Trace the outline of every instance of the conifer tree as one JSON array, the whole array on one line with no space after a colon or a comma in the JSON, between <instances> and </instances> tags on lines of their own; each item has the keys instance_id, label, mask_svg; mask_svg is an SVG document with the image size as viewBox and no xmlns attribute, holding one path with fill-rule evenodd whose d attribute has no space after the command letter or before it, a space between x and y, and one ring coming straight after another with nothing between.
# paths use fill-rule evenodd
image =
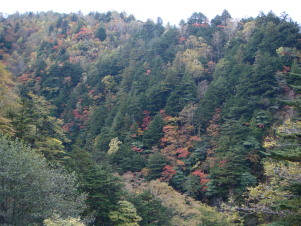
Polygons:
<instances>
[{"instance_id":1,"label":"conifer tree","mask_svg":"<svg viewBox=\"0 0 301 226\"><path fill-rule=\"evenodd\" d=\"M149 174L147 178L150 180L154 179L162 177L161 176L161 174L163 170L163 168L166 164L166 160L164 156L161 153L157 152L149 156L147 165L148 171L149 169Z\"/></svg>"},{"instance_id":2,"label":"conifer tree","mask_svg":"<svg viewBox=\"0 0 301 226\"><path fill-rule=\"evenodd\" d=\"M120 181L117 177L113 175L111 169L103 163L103 166L99 166L92 158L92 155L83 149L79 148L78 146L74 146L73 150L70 154L70 159L66 160L70 168L70 169L76 172L80 180L80 184L79 188L84 192L87 193L87 197L86 201L87 207L84 212L84 215L89 216L93 213L95 213L95 224L102 224L110 221L109 216L110 211L111 211L117 207L117 203L120 198L121 192L121 185Z\"/></svg>"},{"instance_id":3,"label":"conifer tree","mask_svg":"<svg viewBox=\"0 0 301 226\"><path fill-rule=\"evenodd\" d=\"M104 41L107 37L106 31L104 27L103 26L99 26L96 31L95 33L95 37L99 39L100 41Z\"/></svg>"},{"instance_id":4,"label":"conifer tree","mask_svg":"<svg viewBox=\"0 0 301 226\"><path fill-rule=\"evenodd\" d=\"M151 122L144 134L143 137L143 143L145 147L150 149L151 148L154 146L158 145L159 141L159 140L163 135L163 131L162 129L164 125L164 122L162 117L160 113L158 114L157 114Z\"/></svg>"}]
</instances>

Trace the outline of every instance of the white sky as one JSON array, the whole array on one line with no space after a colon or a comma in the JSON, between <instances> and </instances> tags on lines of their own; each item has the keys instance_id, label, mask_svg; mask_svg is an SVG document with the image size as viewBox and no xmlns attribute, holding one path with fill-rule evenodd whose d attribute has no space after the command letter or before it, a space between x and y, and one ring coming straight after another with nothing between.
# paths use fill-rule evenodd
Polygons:
<instances>
[{"instance_id":1,"label":"white sky","mask_svg":"<svg viewBox=\"0 0 301 226\"><path fill-rule=\"evenodd\" d=\"M301 11L300 2L297 0L287 0L283 1L277 0L196 0L5 0L0 0L6 3L0 5L0 12L4 13L11 14L17 11L21 13L30 11L34 12L47 11L51 10L56 12L65 13L76 12L81 11L85 14L92 11L105 12L112 10L120 12L124 11L129 14L133 14L135 18L144 21L149 18L156 21L156 17L161 17L164 23L178 24L181 19L187 20L191 16L193 12L202 12L210 19L214 18L217 14L221 14L224 9L227 9L233 18L244 18L250 16L256 17L262 10L265 14L271 10L279 17L284 10L294 21L296 21L301 25Z\"/></svg>"}]
</instances>

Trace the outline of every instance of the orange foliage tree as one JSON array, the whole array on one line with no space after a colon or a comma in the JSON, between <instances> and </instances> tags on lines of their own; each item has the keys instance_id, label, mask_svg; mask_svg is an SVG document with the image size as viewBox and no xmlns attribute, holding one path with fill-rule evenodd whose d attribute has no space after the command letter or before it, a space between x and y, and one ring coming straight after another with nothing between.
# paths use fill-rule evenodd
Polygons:
<instances>
[{"instance_id":1,"label":"orange foliage tree","mask_svg":"<svg viewBox=\"0 0 301 226\"><path fill-rule=\"evenodd\" d=\"M164 136L161 140L162 153L172 165L184 166L185 164L183 160L189 156L194 145L194 143L201 140L199 136L194 136L194 126L188 123L182 125L178 125L177 120L178 122L179 118L172 118L166 115L165 120L169 120L169 124L163 127Z\"/></svg>"}]
</instances>

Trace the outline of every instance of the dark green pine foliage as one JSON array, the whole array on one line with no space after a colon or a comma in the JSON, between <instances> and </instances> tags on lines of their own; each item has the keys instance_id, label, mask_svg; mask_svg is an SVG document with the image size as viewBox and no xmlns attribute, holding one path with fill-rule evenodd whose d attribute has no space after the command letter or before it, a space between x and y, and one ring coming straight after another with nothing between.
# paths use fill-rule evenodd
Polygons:
<instances>
[{"instance_id":1,"label":"dark green pine foliage","mask_svg":"<svg viewBox=\"0 0 301 226\"><path fill-rule=\"evenodd\" d=\"M36 77L41 76L45 76L45 70L47 66L46 62L42 59L39 59L36 64L36 68L35 71Z\"/></svg>"},{"instance_id":2,"label":"dark green pine foliage","mask_svg":"<svg viewBox=\"0 0 301 226\"><path fill-rule=\"evenodd\" d=\"M178 39L179 35L179 31L174 27L170 27L168 30L161 35L160 39L155 40L155 41L151 47L154 48L149 51L155 51L155 54L157 54L162 57L162 58L166 63L168 62L172 62L175 57L176 54L179 49L178 48L179 41Z\"/></svg>"},{"instance_id":3,"label":"dark green pine foliage","mask_svg":"<svg viewBox=\"0 0 301 226\"><path fill-rule=\"evenodd\" d=\"M293 93L289 96L289 100L283 100L283 103L296 108L300 111L301 109L301 101L299 96L298 96L301 92L301 68L297 61L298 60L294 60L291 67L291 71L290 72L288 77L287 75L287 84L292 88L291 92ZM295 97L297 98L292 98L295 94L299 94Z\"/></svg>"},{"instance_id":4,"label":"dark green pine foliage","mask_svg":"<svg viewBox=\"0 0 301 226\"><path fill-rule=\"evenodd\" d=\"M156 179L161 177L161 174L163 170L163 168L167 163L166 159L161 153L157 152L155 153L150 155L148 159L147 167L149 171L149 175L147 177L148 180Z\"/></svg>"},{"instance_id":5,"label":"dark green pine foliage","mask_svg":"<svg viewBox=\"0 0 301 226\"><path fill-rule=\"evenodd\" d=\"M164 206L162 204L161 200L160 200L154 196L151 192L146 190L142 193L138 195L130 195L128 199L130 202L134 204L137 210L137 214L141 217L142 217L142 221L139 222L140 225L159 225L163 226L170 225L170 221L172 216L173 216L172 211L171 209Z\"/></svg>"},{"instance_id":6,"label":"dark green pine foliage","mask_svg":"<svg viewBox=\"0 0 301 226\"><path fill-rule=\"evenodd\" d=\"M23 140L29 141L28 140L30 136L31 124L33 124L33 105L29 101L27 98L22 98L21 101L21 107L19 112L18 113L14 112L11 113L10 117L11 117L13 122L12 122L15 128L16 132L16 136Z\"/></svg>"},{"instance_id":7,"label":"dark green pine foliage","mask_svg":"<svg viewBox=\"0 0 301 226\"><path fill-rule=\"evenodd\" d=\"M196 86L192 78L188 76L185 76L180 83L176 89L172 92L167 100L166 109L167 114L175 116L185 107L188 103L193 102L196 100L197 93L196 92Z\"/></svg>"},{"instance_id":8,"label":"dark green pine foliage","mask_svg":"<svg viewBox=\"0 0 301 226\"><path fill-rule=\"evenodd\" d=\"M228 85L226 78L222 77L222 76L212 82L207 91L204 97L200 102L199 106L196 113L198 118L198 121L196 121L196 126L201 128L204 129L206 125L208 125L209 121L213 115L215 111L215 109L219 108L223 103L225 100L229 91L228 86Z\"/></svg>"},{"instance_id":9,"label":"dark green pine foliage","mask_svg":"<svg viewBox=\"0 0 301 226\"><path fill-rule=\"evenodd\" d=\"M225 109L229 101L228 99L236 93L236 87L239 82L239 78L248 74L248 66L243 64L235 58L225 58L220 60L215 69L213 76L213 80L210 84L207 91L204 96L200 101L197 111L198 122L197 120L195 125L203 129L206 127L214 114L216 109L219 108L225 104ZM229 105L232 106L232 103ZM226 113L229 111L225 111Z\"/></svg>"},{"instance_id":10,"label":"dark green pine foliage","mask_svg":"<svg viewBox=\"0 0 301 226\"><path fill-rule=\"evenodd\" d=\"M92 113L87 124L86 134L85 138L86 144L87 151L88 150L92 151L92 148L94 144L96 136L100 134L105 123L105 122L108 112L104 105L103 104L101 105L92 111Z\"/></svg>"},{"instance_id":11,"label":"dark green pine foliage","mask_svg":"<svg viewBox=\"0 0 301 226\"><path fill-rule=\"evenodd\" d=\"M142 112L143 101L145 101L145 95L141 94L142 95L133 95L128 98L127 103L127 113L129 116L132 123L137 122L141 122L143 117Z\"/></svg>"},{"instance_id":12,"label":"dark green pine foliage","mask_svg":"<svg viewBox=\"0 0 301 226\"><path fill-rule=\"evenodd\" d=\"M163 130L164 122L162 117L160 113L153 118L153 119L145 132L143 136L143 143L146 148L150 149L154 146L157 146L159 143L160 138L163 136Z\"/></svg>"},{"instance_id":13,"label":"dark green pine foliage","mask_svg":"<svg viewBox=\"0 0 301 226\"><path fill-rule=\"evenodd\" d=\"M290 45L293 43L288 44L283 33L279 31L280 27L286 30L295 26L270 14L256 18L256 26L254 30L246 44L241 44L244 42L238 37L230 41L226 49L224 58L217 64L213 80L200 104L198 111L200 118L199 125L203 128L213 115L215 109L223 105L222 112L221 130L217 142L217 148L215 154L216 161L214 166L209 170L210 179L207 195L214 193L224 196L230 191L239 194L248 186L255 183L256 177L260 176L261 168L259 162L262 157L260 144L265 131L271 124L272 120L272 116L277 108L277 98L280 94L277 80L275 76L277 70L281 70L283 60L276 56L276 50L282 46ZM244 57L239 57L244 50ZM267 33L268 29L273 32ZM297 38L296 33L293 37Z\"/></svg>"},{"instance_id":14,"label":"dark green pine foliage","mask_svg":"<svg viewBox=\"0 0 301 226\"><path fill-rule=\"evenodd\" d=\"M208 195L216 194L225 195L232 189L239 187L240 185L239 177L242 172L246 172L250 171L250 166L246 160L246 155L249 151L249 148L244 143L247 139L247 137L250 132L250 128L246 127L239 121L231 120L227 120L224 124L221 130L221 135L218 141L219 146L216 152L217 160L212 168L210 168L210 182L208 190Z\"/></svg>"},{"instance_id":15,"label":"dark green pine foliage","mask_svg":"<svg viewBox=\"0 0 301 226\"><path fill-rule=\"evenodd\" d=\"M158 86L154 86L149 89L146 95L147 105L147 109L151 112L157 112L161 109L163 109L166 105L167 99L171 91L171 88L167 87L166 85L160 84Z\"/></svg>"},{"instance_id":16,"label":"dark green pine foliage","mask_svg":"<svg viewBox=\"0 0 301 226\"><path fill-rule=\"evenodd\" d=\"M215 16L211 21L211 24L214 26L222 25L226 25L229 19L230 20L232 18L230 14L227 10L223 10L222 14L220 15Z\"/></svg>"},{"instance_id":17,"label":"dark green pine foliage","mask_svg":"<svg viewBox=\"0 0 301 226\"><path fill-rule=\"evenodd\" d=\"M96 31L95 33L95 37L97 37L100 41L104 41L107 37L106 30L103 26L99 26Z\"/></svg>"},{"instance_id":18,"label":"dark green pine foliage","mask_svg":"<svg viewBox=\"0 0 301 226\"><path fill-rule=\"evenodd\" d=\"M119 59L119 51L116 50L100 56L98 56L98 58L95 64L95 70L96 68L95 74L93 79L97 79L97 84L101 79L101 78L107 75L111 75L113 76L117 75L120 70L122 69L120 64L118 63Z\"/></svg>"},{"instance_id":19,"label":"dark green pine foliage","mask_svg":"<svg viewBox=\"0 0 301 226\"><path fill-rule=\"evenodd\" d=\"M231 27L232 20L231 22L232 18L230 14L227 10L222 11L222 15L218 15L211 20L210 33L209 35L210 39L207 39L209 43L211 43L213 47L214 55L215 59L217 60L221 59L224 54L224 47L230 39L229 34L226 33L225 28L229 23Z\"/></svg>"},{"instance_id":20,"label":"dark green pine foliage","mask_svg":"<svg viewBox=\"0 0 301 226\"><path fill-rule=\"evenodd\" d=\"M204 26L199 26L206 23L208 23L207 18L203 13L199 12L195 12L187 19L188 29L189 35L200 36L201 36L201 31L206 29L206 27Z\"/></svg>"},{"instance_id":21,"label":"dark green pine foliage","mask_svg":"<svg viewBox=\"0 0 301 226\"><path fill-rule=\"evenodd\" d=\"M41 90L41 94L45 96L48 100L52 100L58 103L57 109L63 108L59 104L62 103L63 98L66 104L66 97L68 101L68 93L70 96L70 91L72 87L76 86L80 81L81 77L83 71L80 64L73 64L66 61L62 67L57 63L52 65L45 76L46 77L42 77Z\"/></svg>"},{"instance_id":22,"label":"dark green pine foliage","mask_svg":"<svg viewBox=\"0 0 301 226\"><path fill-rule=\"evenodd\" d=\"M85 175L85 178L83 186L83 191L88 192L88 197L86 202L90 209L88 212L89 213L96 211L96 216L95 223L96 225L101 224L99 225L109 222L108 215L111 209L112 211L116 206L121 194L121 184L118 178L109 173L105 170L98 167L94 167L96 168L92 168L89 174Z\"/></svg>"},{"instance_id":23,"label":"dark green pine foliage","mask_svg":"<svg viewBox=\"0 0 301 226\"><path fill-rule=\"evenodd\" d=\"M170 181L170 185L177 190L185 190L184 187L184 185L187 179L184 173L180 168L176 167L175 166L176 173L172 178Z\"/></svg>"},{"instance_id":24,"label":"dark green pine foliage","mask_svg":"<svg viewBox=\"0 0 301 226\"><path fill-rule=\"evenodd\" d=\"M191 175L188 175L186 180L184 184L184 189L187 195L188 194L190 196L198 199L200 196L201 191L202 187L200 183L200 178L198 176L190 174Z\"/></svg>"},{"instance_id":25,"label":"dark green pine foliage","mask_svg":"<svg viewBox=\"0 0 301 226\"><path fill-rule=\"evenodd\" d=\"M116 137L116 133L115 135L110 128L106 126L104 126L103 128L102 126L101 132L95 139L95 145L94 152L93 152L97 159L100 159L105 158L106 154L107 150L108 152L110 142L112 138Z\"/></svg>"},{"instance_id":26,"label":"dark green pine foliage","mask_svg":"<svg viewBox=\"0 0 301 226\"><path fill-rule=\"evenodd\" d=\"M295 59L292 64L291 69L289 75L291 75L287 77L287 81L290 86L299 93L301 92L301 87L300 89L301 83L301 68L296 59Z\"/></svg>"},{"instance_id":27,"label":"dark green pine foliage","mask_svg":"<svg viewBox=\"0 0 301 226\"><path fill-rule=\"evenodd\" d=\"M117 103L117 107L118 105L119 107L117 110L116 116L114 118L111 125L112 132L117 135L120 139L120 140L124 140L129 131L133 121L129 114L125 111L127 111L127 108L126 101L123 97L120 102L121 103Z\"/></svg>"},{"instance_id":28,"label":"dark green pine foliage","mask_svg":"<svg viewBox=\"0 0 301 226\"><path fill-rule=\"evenodd\" d=\"M109 219L108 215L117 205L118 200L120 199L122 186L120 181L117 177L112 174L112 170L110 167L103 163L103 166L97 165L95 161L92 159L92 155L83 149L77 146L74 146L72 151L70 154L70 159L66 161L68 165L71 170L76 172L79 178L80 187L81 191L86 192L88 196L86 202L87 206L88 206L84 213L84 215L88 216L95 211L95 225L102 225L108 223Z\"/></svg>"},{"instance_id":29,"label":"dark green pine foliage","mask_svg":"<svg viewBox=\"0 0 301 226\"><path fill-rule=\"evenodd\" d=\"M278 65L275 57L271 57L268 53L264 53L258 52L255 57L255 61L253 66L252 75L249 82L249 87L246 87L246 95L253 96L272 97L275 92L276 81L274 75Z\"/></svg>"},{"instance_id":30,"label":"dark green pine foliage","mask_svg":"<svg viewBox=\"0 0 301 226\"><path fill-rule=\"evenodd\" d=\"M298 34L299 29L298 24L290 20L286 19L281 19L271 12L266 15L262 14L255 19L256 27L251 34L250 39L246 46L246 50L244 55L244 59L249 62L254 62L256 54L258 50L269 53L271 55L276 55L276 49L280 47L295 47L300 48L301 43L297 41L300 37L300 34Z\"/></svg>"},{"instance_id":31,"label":"dark green pine foliage","mask_svg":"<svg viewBox=\"0 0 301 226\"><path fill-rule=\"evenodd\" d=\"M147 161L145 157L141 154L136 152L129 147L125 146L121 146L119 150L115 153L110 156L110 163L114 166L115 170L121 174L125 173L129 171L134 172L139 172L144 168L146 167Z\"/></svg>"}]
</instances>

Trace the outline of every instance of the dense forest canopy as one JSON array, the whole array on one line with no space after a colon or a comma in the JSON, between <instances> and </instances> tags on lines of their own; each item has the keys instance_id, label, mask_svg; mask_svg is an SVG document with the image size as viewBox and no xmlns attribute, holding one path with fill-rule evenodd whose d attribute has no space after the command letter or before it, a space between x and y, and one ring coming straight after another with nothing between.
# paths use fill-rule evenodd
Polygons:
<instances>
[{"instance_id":1,"label":"dense forest canopy","mask_svg":"<svg viewBox=\"0 0 301 226\"><path fill-rule=\"evenodd\" d=\"M285 14L278 17L272 13L260 14L255 18L235 19L225 10L211 20L200 12L195 12L186 20L182 20L178 26L163 25L162 19L139 21L132 15L111 11L104 13L92 12L87 15L79 13L62 14L53 12L14 14L4 17L0 16L0 224L9 225L43 224L52 225L296 225L300 222L301 160L300 142L301 132L301 39L300 26Z\"/></svg>"}]
</instances>

